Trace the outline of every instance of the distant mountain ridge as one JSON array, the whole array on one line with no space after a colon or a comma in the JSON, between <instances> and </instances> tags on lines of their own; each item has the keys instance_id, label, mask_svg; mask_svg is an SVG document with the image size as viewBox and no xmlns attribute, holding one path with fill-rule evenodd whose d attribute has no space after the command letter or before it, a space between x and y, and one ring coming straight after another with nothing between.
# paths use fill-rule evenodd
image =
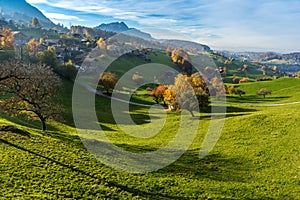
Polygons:
<instances>
[{"instance_id":1,"label":"distant mountain ridge","mask_svg":"<svg viewBox=\"0 0 300 200\"><path fill-rule=\"evenodd\" d=\"M164 39L163 44L172 46L178 48L195 49L198 51L212 52L212 51L209 46L195 42L182 40L178 40L172 39L174 40L165 40Z\"/></svg>"},{"instance_id":2,"label":"distant mountain ridge","mask_svg":"<svg viewBox=\"0 0 300 200\"><path fill-rule=\"evenodd\" d=\"M273 52L237 52L221 51L224 55L228 57L232 57L238 59L245 59L250 61L259 62L283 62L291 64L300 64L300 52L296 52L292 53L284 54Z\"/></svg>"},{"instance_id":3,"label":"distant mountain ridge","mask_svg":"<svg viewBox=\"0 0 300 200\"><path fill-rule=\"evenodd\" d=\"M146 33L134 28L130 28L123 22L111 22L113 23L104 24L106 23L100 24L101 25L95 27L95 29L100 29L100 30L112 32L117 33L123 33L127 35L138 37L147 40L153 40L152 36L148 33Z\"/></svg>"}]
</instances>

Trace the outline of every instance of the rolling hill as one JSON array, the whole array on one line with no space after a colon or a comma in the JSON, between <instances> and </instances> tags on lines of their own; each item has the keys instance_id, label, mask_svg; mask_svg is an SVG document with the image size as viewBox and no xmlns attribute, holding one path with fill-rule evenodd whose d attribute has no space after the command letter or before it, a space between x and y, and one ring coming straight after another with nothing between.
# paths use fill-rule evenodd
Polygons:
<instances>
[{"instance_id":1,"label":"rolling hill","mask_svg":"<svg viewBox=\"0 0 300 200\"><path fill-rule=\"evenodd\" d=\"M240 104L241 101L247 101L247 97L239 98L239 102L230 102L230 108L227 112L226 122L219 140L212 152L203 159L199 159L199 150L209 124L210 113L202 113L201 123L197 136L189 149L180 159L163 169L149 173L133 174L116 170L105 165L86 150L76 132L71 115L71 98L72 84L64 81L63 102L66 108L65 113L66 119L64 123L50 121L50 129L46 132L40 132L38 122L28 121L21 117L12 118L1 114L0 119L0 126L15 125L20 131L0 131L0 180L2 187L0 187L0 198L7 199L39 198L50 199L141 199L283 199L297 199L299 195L299 131L299 121L298 112L300 104L277 107L259 107ZM108 99L100 97L95 97L96 109L101 125L107 136L117 146L127 151L141 153L155 150L167 144L173 136L174 131L180 118L179 113L167 113L168 118L160 134L148 139L138 139L125 134L113 120ZM149 123L149 110L145 108L133 107L129 114L144 125ZM280 90L276 82L269 82L268 86ZM287 86L298 80L292 79L285 82ZM160 121L160 117L152 117L152 122ZM266 83L256 83L256 89L260 87ZM292 92L287 95L294 99ZM268 103L268 98L264 99L258 98ZM127 125L133 129L137 125ZM151 115L158 115L155 111ZM286 96L285 93L277 94ZM91 141L96 145L96 141Z\"/></svg>"}]
</instances>

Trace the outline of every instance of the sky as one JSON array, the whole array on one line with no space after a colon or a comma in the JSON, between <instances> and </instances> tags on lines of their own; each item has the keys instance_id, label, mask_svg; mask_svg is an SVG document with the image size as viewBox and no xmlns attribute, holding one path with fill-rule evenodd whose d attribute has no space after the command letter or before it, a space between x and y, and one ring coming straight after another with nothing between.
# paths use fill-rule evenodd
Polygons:
<instances>
[{"instance_id":1,"label":"sky","mask_svg":"<svg viewBox=\"0 0 300 200\"><path fill-rule=\"evenodd\" d=\"M82 25L90 27L94 27L102 23L119 22L124 21L129 27L133 27L148 32L157 38L172 38L189 40L205 44L216 50L245 51L274 51L283 53L300 51L300 0L214 0L212 1L204 0L97 0L25 0L39 9L49 18L54 22L64 24L65 26L76 25Z\"/></svg>"}]
</instances>

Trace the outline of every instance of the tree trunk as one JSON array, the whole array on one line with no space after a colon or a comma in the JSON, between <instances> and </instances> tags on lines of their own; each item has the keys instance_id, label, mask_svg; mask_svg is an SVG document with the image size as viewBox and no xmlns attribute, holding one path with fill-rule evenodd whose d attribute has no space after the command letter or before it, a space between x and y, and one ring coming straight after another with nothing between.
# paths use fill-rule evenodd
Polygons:
<instances>
[{"instance_id":1,"label":"tree trunk","mask_svg":"<svg viewBox=\"0 0 300 200\"><path fill-rule=\"evenodd\" d=\"M265 98L265 95L262 96Z\"/></svg>"},{"instance_id":2,"label":"tree trunk","mask_svg":"<svg viewBox=\"0 0 300 200\"><path fill-rule=\"evenodd\" d=\"M42 130L45 131L46 131L47 127L46 126L46 120L41 114L37 114L42 124Z\"/></svg>"},{"instance_id":3,"label":"tree trunk","mask_svg":"<svg viewBox=\"0 0 300 200\"><path fill-rule=\"evenodd\" d=\"M192 110L189 110L189 111L192 116L192 117L196 117L195 116Z\"/></svg>"},{"instance_id":4,"label":"tree trunk","mask_svg":"<svg viewBox=\"0 0 300 200\"><path fill-rule=\"evenodd\" d=\"M46 131L46 123L44 119L42 122L41 120L42 124L42 130L45 131Z\"/></svg>"}]
</instances>

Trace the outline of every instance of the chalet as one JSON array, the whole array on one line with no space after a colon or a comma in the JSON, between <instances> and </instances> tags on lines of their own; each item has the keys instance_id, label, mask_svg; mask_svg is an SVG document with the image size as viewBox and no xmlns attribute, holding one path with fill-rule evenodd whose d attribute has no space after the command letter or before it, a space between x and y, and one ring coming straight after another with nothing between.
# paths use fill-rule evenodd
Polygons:
<instances>
[{"instance_id":1,"label":"chalet","mask_svg":"<svg viewBox=\"0 0 300 200\"><path fill-rule=\"evenodd\" d=\"M56 48L56 52L57 58L62 64L65 60L65 57L71 57L71 52L66 48Z\"/></svg>"},{"instance_id":2,"label":"chalet","mask_svg":"<svg viewBox=\"0 0 300 200\"><path fill-rule=\"evenodd\" d=\"M45 45L48 46L53 46L60 47L61 46L60 41L59 39L45 39L44 42Z\"/></svg>"}]
</instances>

